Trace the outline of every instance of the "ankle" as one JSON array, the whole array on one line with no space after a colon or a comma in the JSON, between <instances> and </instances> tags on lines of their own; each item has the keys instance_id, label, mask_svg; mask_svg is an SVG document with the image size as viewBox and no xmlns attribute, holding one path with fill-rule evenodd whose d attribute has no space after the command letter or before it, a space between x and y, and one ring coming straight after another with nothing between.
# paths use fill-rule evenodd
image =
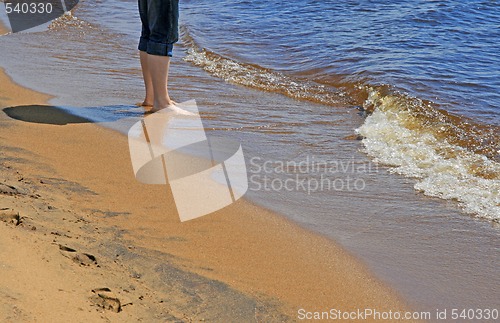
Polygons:
<instances>
[{"instance_id":1,"label":"ankle","mask_svg":"<svg viewBox=\"0 0 500 323\"><path fill-rule=\"evenodd\" d=\"M155 107L158 107L163 108L173 104L173 101L168 97L161 99L155 99L154 104Z\"/></svg>"}]
</instances>

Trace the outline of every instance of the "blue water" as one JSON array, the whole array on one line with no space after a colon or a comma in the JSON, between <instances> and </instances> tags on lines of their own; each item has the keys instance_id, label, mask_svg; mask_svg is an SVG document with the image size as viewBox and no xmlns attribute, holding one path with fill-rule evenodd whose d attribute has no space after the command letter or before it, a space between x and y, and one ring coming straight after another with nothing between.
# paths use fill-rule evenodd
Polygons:
<instances>
[{"instance_id":1,"label":"blue water","mask_svg":"<svg viewBox=\"0 0 500 323\"><path fill-rule=\"evenodd\" d=\"M430 1L426 0L396 1L306 1L218 1L214 2L190 0L183 2L183 21L189 28L194 39L203 47L238 60L259 65L328 84L337 85L358 83L387 84L419 98L435 102L447 110L473 117L488 123L500 124L500 7L498 1Z\"/></svg>"}]
</instances>

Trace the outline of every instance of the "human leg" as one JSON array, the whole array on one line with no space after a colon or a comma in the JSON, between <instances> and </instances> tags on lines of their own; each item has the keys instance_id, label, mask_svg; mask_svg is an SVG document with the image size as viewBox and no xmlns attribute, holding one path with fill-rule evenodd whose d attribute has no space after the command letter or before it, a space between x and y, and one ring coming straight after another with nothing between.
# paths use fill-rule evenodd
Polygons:
<instances>
[{"instance_id":1,"label":"human leg","mask_svg":"<svg viewBox=\"0 0 500 323\"><path fill-rule=\"evenodd\" d=\"M170 56L151 55L147 55L147 63L149 71L151 78L154 95L153 107L152 111L157 111L168 107L174 104L170 97L168 91L168 75L170 63Z\"/></svg>"},{"instance_id":2,"label":"human leg","mask_svg":"<svg viewBox=\"0 0 500 323\"><path fill-rule=\"evenodd\" d=\"M142 26L141 40L139 44L140 56L143 77L146 90L146 96L142 105L147 105L151 104L154 106L150 112L154 112L166 108L179 112L183 111L175 106L168 93L168 76L170 61L173 49L173 45L178 39L178 0L138 0Z\"/></svg>"},{"instance_id":3,"label":"human leg","mask_svg":"<svg viewBox=\"0 0 500 323\"><path fill-rule=\"evenodd\" d=\"M139 49L141 68L146 92L144 101L139 105L146 106L152 106L154 102L154 93L150 71L148 65L148 55L147 53L148 45L151 33L149 17L148 10L148 0L138 0L138 5L139 13L142 25L141 35L138 48Z\"/></svg>"},{"instance_id":4,"label":"human leg","mask_svg":"<svg viewBox=\"0 0 500 323\"><path fill-rule=\"evenodd\" d=\"M170 62L170 58L172 55L173 45L178 39L178 0L148 0L148 26L150 31L149 40L147 46L147 63L151 79L154 96L152 112L169 107L173 108L174 103L170 98L168 88L168 77Z\"/></svg>"},{"instance_id":5,"label":"human leg","mask_svg":"<svg viewBox=\"0 0 500 323\"><path fill-rule=\"evenodd\" d=\"M145 88L145 98L143 102L142 101L142 106L153 106L154 102L154 91L152 79L151 75L148 60L149 62L149 55L144 51L140 51L140 60L142 72Z\"/></svg>"}]
</instances>

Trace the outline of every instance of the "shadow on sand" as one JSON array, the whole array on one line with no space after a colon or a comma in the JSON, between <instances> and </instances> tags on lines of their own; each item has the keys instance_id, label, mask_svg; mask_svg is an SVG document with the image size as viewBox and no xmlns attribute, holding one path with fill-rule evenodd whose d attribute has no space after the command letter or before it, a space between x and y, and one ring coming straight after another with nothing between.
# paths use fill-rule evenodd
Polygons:
<instances>
[{"instance_id":1,"label":"shadow on sand","mask_svg":"<svg viewBox=\"0 0 500 323\"><path fill-rule=\"evenodd\" d=\"M86 108L64 108L55 106L43 105L24 105L22 106L17 106L4 108L3 111L8 117L25 122L34 123L56 125L78 124L85 123L111 122L130 117L142 117L144 114L140 112L142 110L128 106L113 106Z\"/></svg>"}]
</instances>

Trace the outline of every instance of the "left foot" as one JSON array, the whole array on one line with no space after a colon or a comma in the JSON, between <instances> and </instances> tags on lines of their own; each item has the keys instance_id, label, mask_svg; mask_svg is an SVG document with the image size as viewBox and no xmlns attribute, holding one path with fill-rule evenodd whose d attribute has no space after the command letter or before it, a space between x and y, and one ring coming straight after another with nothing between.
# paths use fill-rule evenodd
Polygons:
<instances>
[{"instance_id":1,"label":"left foot","mask_svg":"<svg viewBox=\"0 0 500 323\"><path fill-rule=\"evenodd\" d=\"M140 102L136 103L136 106L143 107L152 107L153 105L154 104L144 101L142 103Z\"/></svg>"}]
</instances>

